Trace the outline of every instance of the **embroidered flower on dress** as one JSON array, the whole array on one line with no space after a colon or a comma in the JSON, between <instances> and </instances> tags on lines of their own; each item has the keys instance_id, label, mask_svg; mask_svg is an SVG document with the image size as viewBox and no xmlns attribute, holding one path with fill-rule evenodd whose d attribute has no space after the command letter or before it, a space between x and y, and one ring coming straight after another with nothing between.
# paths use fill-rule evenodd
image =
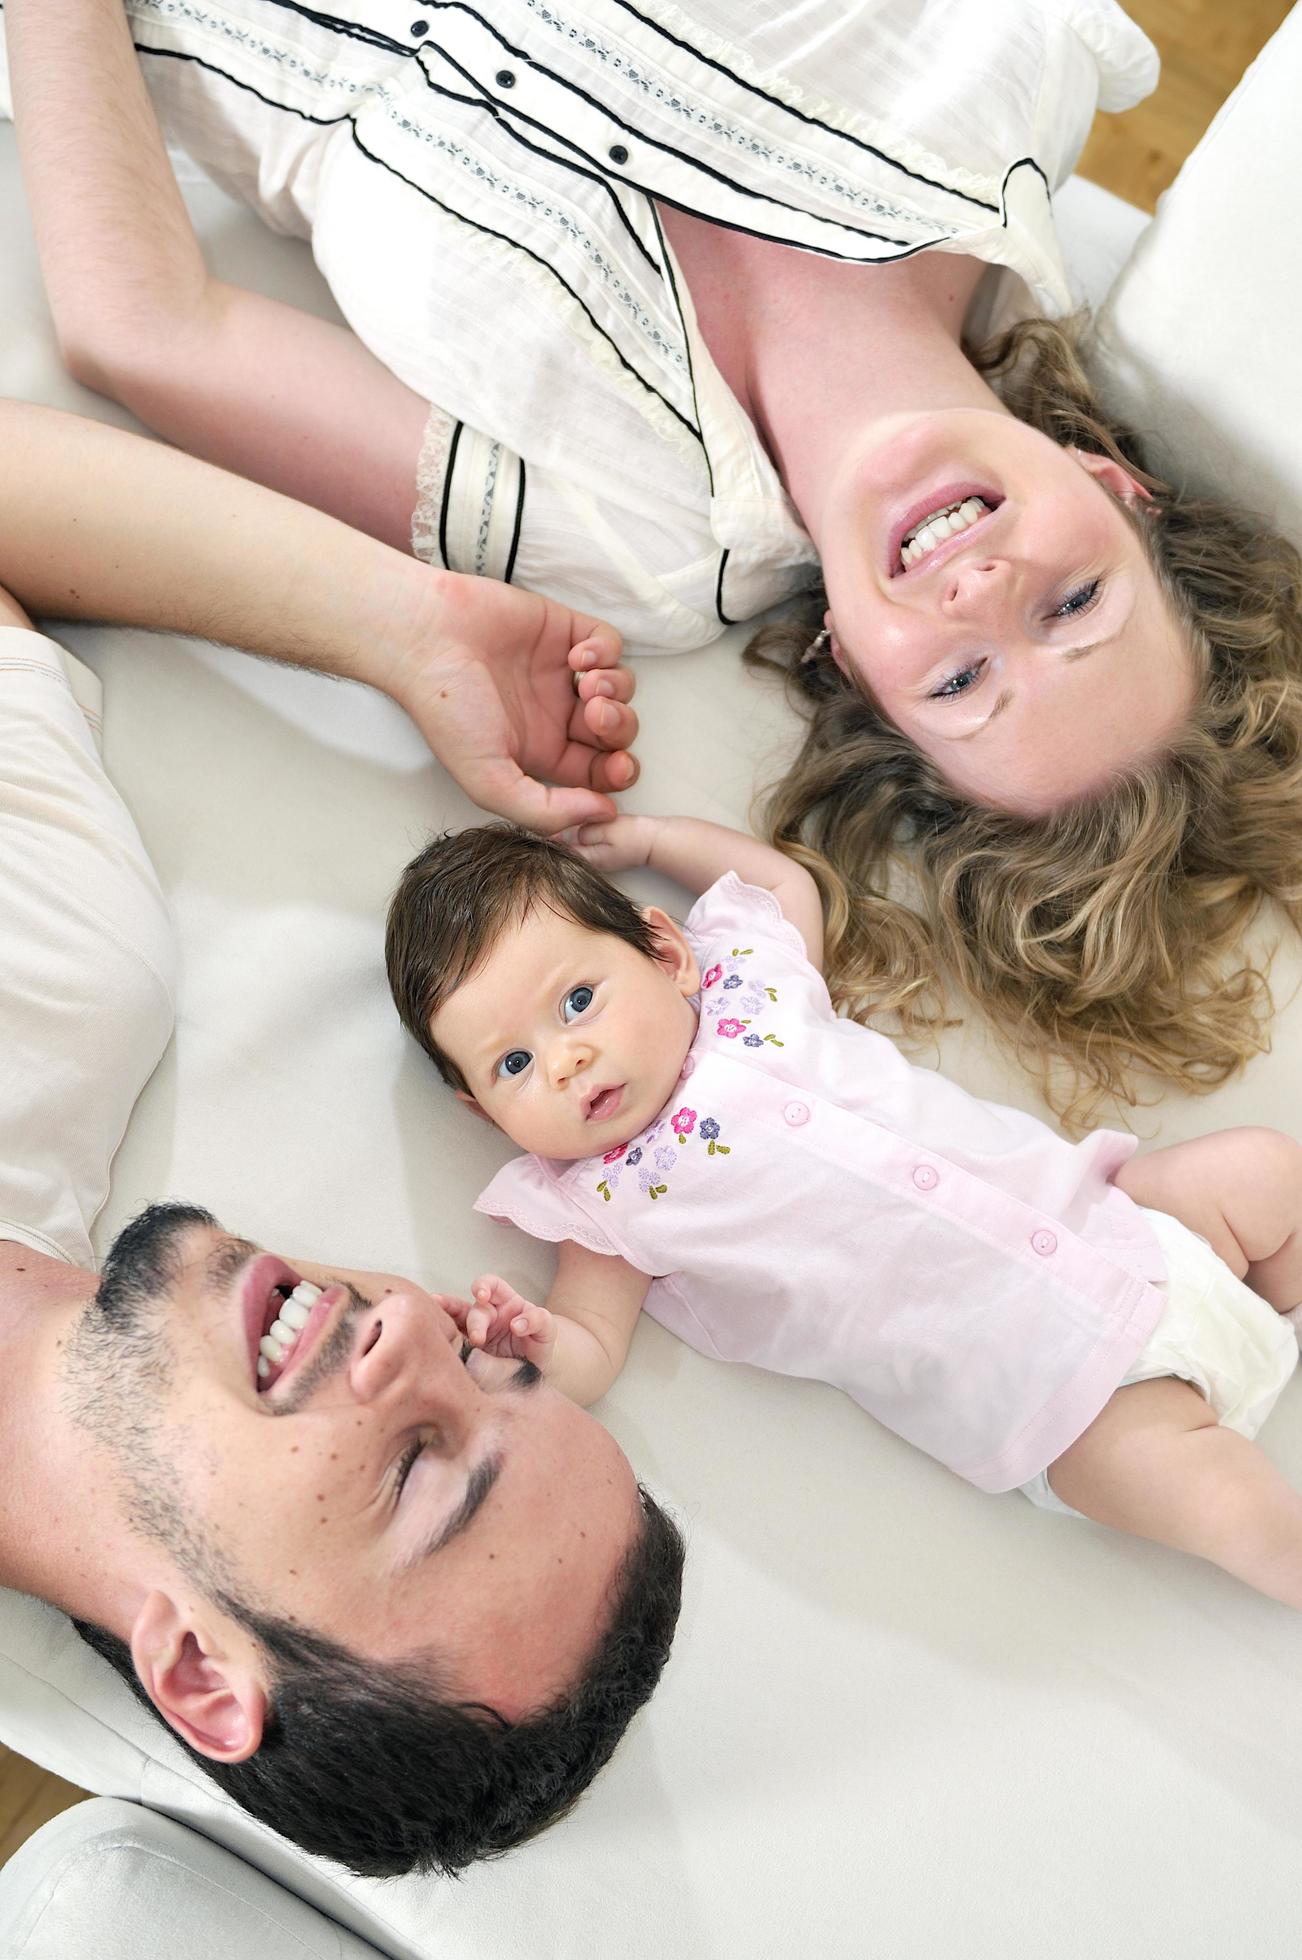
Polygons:
<instances>
[{"instance_id":1,"label":"embroidered flower on dress","mask_svg":"<svg viewBox=\"0 0 1302 1960\"><path fill-rule=\"evenodd\" d=\"M745 1036L743 1041L743 1045L754 1048L760 1047L764 1045L760 1036L751 1032Z\"/></svg>"},{"instance_id":2,"label":"embroidered flower on dress","mask_svg":"<svg viewBox=\"0 0 1302 1960\"><path fill-rule=\"evenodd\" d=\"M602 1161L606 1164L613 1163L622 1156L627 1148L627 1145L622 1144L604 1154Z\"/></svg>"},{"instance_id":3,"label":"embroidered flower on dress","mask_svg":"<svg viewBox=\"0 0 1302 1960\"><path fill-rule=\"evenodd\" d=\"M634 1167L641 1162L642 1156L642 1149L638 1147L628 1151L627 1162L630 1167Z\"/></svg>"},{"instance_id":4,"label":"embroidered flower on dress","mask_svg":"<svg viewBox=\"0 0 1302 1960\"><path fill-rule=\"evenodd\" d=\"M721 1018L716 1025L716 1030L719 1035L731 1039L742 1034L748 1024L744 1021L733 1018Z\"/></svg>"},{"instance_id":5,"label":"embroidered flower on dress","mask_svg":"<svg viewBox=\"0 0 1302 1960\"><path fill-rule=\"evenodd\" d=\"M659 1171L663 1174L672 1169L677 1159L678 1152L671 1147L663 1147L655 1151L655 1163Z\"/></svg>"},{"instance_id":6,"label":"embroidered flower on dress","mask_svg":"<svg viewBox=\"0 0 1302 1960\"><path fill-rule=\"evenodd\" d=\"M720 1127L718 1121L710 1117L701 1119L699 1133L702 1140L708 1142L716 1140L720 1133Z\"/></svg>"},{"instance_id":7,"label":"embroidered flower on dress","mask_svg":"<svg viewBox=\"0 0 1302 1960\"><path fill-rule=\"evenodd\" d=\"M715 964L702 977L702 989L708 989L715 985L720 978L723 970L721 965Z\"/></svg>"},{"instance_id":8,"label":"embroidered flower on dress","mask_svg":"<svg viewBox=\"0 0 1302 1960\"><path fill-rule=\"evenodd\" d=\"M742 976L738 973L732 973L724 982L724 990L734 989L742 985Z\"/></svg>"},{"instance_id":9,"label":"embroidered flower on dress","mask_svg":"<svg viewBox=\"0 0 1302 1960\"><path fill-rule=\"evenodd\" d=\"M695 1127L697 1112L685 1106L675 1113L670 1120L672 1129L680 1142L685 1141Z\"/></svg>"}]
</instances>

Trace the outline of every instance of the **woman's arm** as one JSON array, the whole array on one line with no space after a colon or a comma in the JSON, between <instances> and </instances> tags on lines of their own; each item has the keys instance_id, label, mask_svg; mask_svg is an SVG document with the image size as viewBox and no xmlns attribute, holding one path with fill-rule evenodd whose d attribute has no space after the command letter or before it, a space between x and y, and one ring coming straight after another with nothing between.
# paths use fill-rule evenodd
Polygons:
<instances>
[{"instance_id":1,"label":"woman's arm","mask_svg":"<svg viewBox=\"0 0 1302 1960\"><path fill-rule=\"evenodd\" d=\"M417 464L429 404L404 386L345 329L210 277L174 176L135 53L123 0L8 0L4 11L18 142L46 288L63 357L75 379L124 405L145 424L192 453L314 505L403 550L409 550Z\"/></svg>"},{"instance_id":2,"label":"woman's arm","mask_svg":"<svg viewBox=\"0 0 1302 1960\"><path fill-rule=\"evenodd\" d=\"M610 814L609 789L623 788L637 773L621 745L635 733L631 677L618 667L619 638L609 626L513 587L433 570L321 513L154 442L48 409L0 399L0 581L30 613L173 629L378 687L408 711L440 760L481 806L547 831ZM545 789L538 777L548 776L564 787Z\"/></svg>"},{"instance_id":3,"label":"woman's arm","mask_svg":"<svg viewBox=\"0 0 1302 1960\"><path fill-rule=\"evenodd\" d=\"M684 817L621 816L609 821L583 825L568 841L601 872L646 866L664 874L698 895L732 869L744 882L772 892L787 920L802 934L810 962L821 970L823 953L823 916L819 889L808 870L754 837L712 823Z\"/></svg>"},{"instance_id":4,"label":"woman's arm","mask_svg":"<svg viewBox=\"0 0 1302 1960\"><path fill-rule=\"evenodd\" d=\"M545 1309L528 1301L498 1275L485 1274L475 1281L470 1302L443 1295L435 1296L457 1322L470 1344L493 1354L533 1362L553 1386L585 1406L600 1399L621 1372L651 1280L619 1256L599 1255L569 1240L560 1244L557 1273Z\"/></svg>"}]
</instances>

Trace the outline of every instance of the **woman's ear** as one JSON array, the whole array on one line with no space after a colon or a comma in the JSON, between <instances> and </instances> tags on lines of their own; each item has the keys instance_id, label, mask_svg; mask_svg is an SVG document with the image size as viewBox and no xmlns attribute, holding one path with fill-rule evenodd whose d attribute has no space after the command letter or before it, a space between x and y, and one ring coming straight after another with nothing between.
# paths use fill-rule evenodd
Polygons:
<instances>
[{"instance_id":1,"label":"woman's ear","mask_svg":"<svg viewBox=\"0 0 1302 1960\"><path fill-rule=\"evenodd\" d=\"M149 1593L132 1627L130 1644L133 1662L143 1688L164 1720L198 1753L215 1761L238 1764L252 1756L260 1745L269 1702L257 1649L251 1639L214 1609L197 1611L160 1591Z\"/></svg>"},{"instance_id":2,"label":"woman's ear","mask_svg":"<svg viewBox=\"0 0 1302 1960\"><path fill-rule=\"evenodd\" d=\"M683 996L689 998L700 990L700 968L695 956L681 928L660 907L642 907L641 917L652 930L657 941L655 958Z\"/></svg>"},{"instance_id":3,"label":"woman's ear","mask_svg":"<svg viewBox=\"0 0 1302 1960\"><path fill-rule=\"evenodd\" d=\"M829 636L829 649L832 659L842 675L848 675L849 670L846 656L837 636L830 611L824 613L823 625Z\"/></svg>"},{"instance_id":4,"label":"woman's ear","mask_svg":"<svg viewBox=\"0 0 1302 1960\"><path fill-rule=\"evenodd\" d=\"M1081 466L1115 496L1129 507L1152 502L1152 494L1141 481L1121 464L1104 455L1070 446L1069 452Z\"/></svg>"}]
</instances>

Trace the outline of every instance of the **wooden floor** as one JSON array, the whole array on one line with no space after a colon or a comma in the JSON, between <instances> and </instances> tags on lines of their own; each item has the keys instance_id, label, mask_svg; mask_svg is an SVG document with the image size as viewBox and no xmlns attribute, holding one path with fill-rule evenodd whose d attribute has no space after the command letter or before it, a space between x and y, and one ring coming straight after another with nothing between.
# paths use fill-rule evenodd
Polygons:
<instances>
[{"instance_id":1,"label":"wooden floor","mask_svg":"<svg viewBox=\"0 0 1302 1960\"><path fill-rule=\"evenodd\" d=\"M1244 71L1289 12L1291 0L1126 0L1126 10L1152 39L1162 59L1162 77L1155 92L1131 112L1098 117L1077 169L1080 174L1150 212Z\"/></svg>"},{"instance_id":2,"label":"wooden floor","mask_svg":"<svg viewBox=\"0 0 1302 1960\"><path fill-rule=\"evenodd\" d=\"M1243 72L1289 11L1289 0L1131 0L1127 10L1156 43L1163 60L1162 80L1154 94L1126 115L1099 117L1078 167L1080 173L1141 208L1151 210ZM36 1829L83 1794L0 1746L0 1864Z\"/></svg>"}]
</instances>

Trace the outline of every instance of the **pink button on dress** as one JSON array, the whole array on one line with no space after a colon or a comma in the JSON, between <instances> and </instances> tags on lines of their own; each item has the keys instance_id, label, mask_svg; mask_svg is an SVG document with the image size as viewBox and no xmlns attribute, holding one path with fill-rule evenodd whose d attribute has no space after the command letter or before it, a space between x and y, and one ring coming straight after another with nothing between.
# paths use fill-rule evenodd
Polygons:
<instances>
[{"instance_id":1,"label":"pink button on dress","mask_svg":"<svg viewBox=\"0 0 1302 1960\"><path fill-rule=\"evenodd\" d=\"M728 875L701 898L686 921L704 975L688 1101L681 1092L649 1128L606 1157L570 1163L523 1157L509 1164L482 1193L476 1208L548 1241L571 1239L653 1276L647 1311L704 1353L837 1384L883 1423L981 1488L997 1492L1027 1483L1075 1441L1120 1383L1164 1308L1165 1262L1143 1212L1109 1181L1134 1150L1134 1138L1099 1131L1075 1146L1026 1113L977 1099L932 1071L909 1064L888 1039L834 1014L825 984L772 897Z\"/></svg>"}]
</instances>

